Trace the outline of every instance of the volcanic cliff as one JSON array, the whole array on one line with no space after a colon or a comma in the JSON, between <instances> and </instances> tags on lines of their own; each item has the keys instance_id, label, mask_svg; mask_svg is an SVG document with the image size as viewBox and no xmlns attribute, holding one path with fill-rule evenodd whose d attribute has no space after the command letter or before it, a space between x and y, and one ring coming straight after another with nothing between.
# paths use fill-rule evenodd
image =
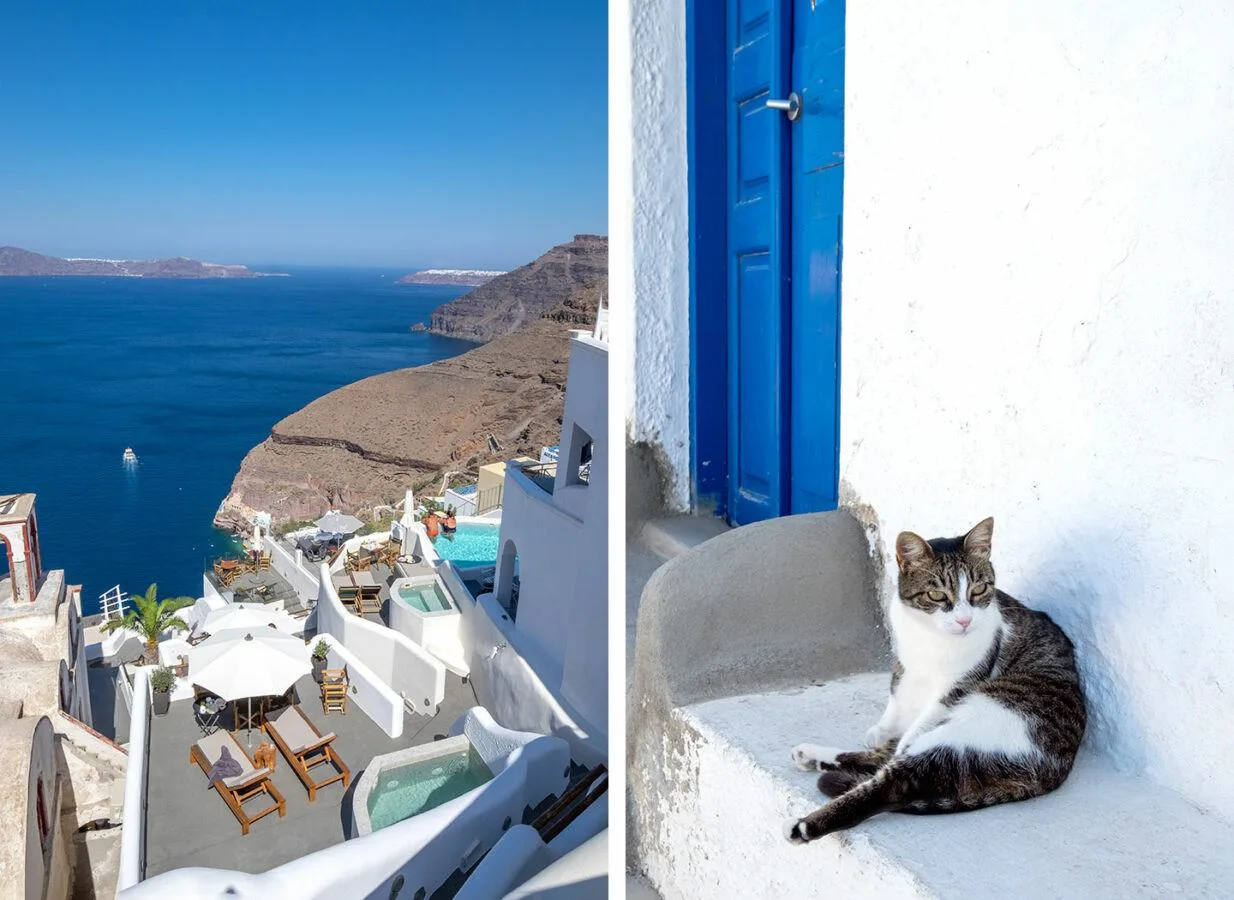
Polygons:
<instances>
[{"instance_id":1,"label":"volcanic cliff","mask_svg":"<svg viewBox=\"0 0 1234 900\"><path fill-rule=\"evenodd\" d=\"M581 234L568 243L555 247L529 264L495 278L465 295L433 311L429 331L442 335L478 341L488 341L534 319L561 302L573 291L607 275L607 237Z\"/></svg>"},{"instance_id":2,"label":"volcanic cliff","mask_svg":"<svg viewBox=\"0 0 1234 900\"><path fill-rule=\"evenodd\" d=\"M221 527L246 531L252 512L268 511L275 523L318 517L331 507L366 517L373 507L401 500L407 487L438 493L444 472L474 472L477 466L519 455L537 456L541 447L558 442L572 329L591 329L601 300L607 305L606 240L588 237L554 249L528 267L503 275L433 313L435 325L439 314L513 276L517 279L482 306L467 303L457 319L453 310L442 321L484 321L495 336L488 343L459 356L420 367L380 374L337 389L277 423L268 438L248 453L214 521ZM528 283L526 270L552 257L550 273L531 275L533 289L523 294L516 285ZM490 435L501 448L490 450Z\"/></svg>"}]
</instances>

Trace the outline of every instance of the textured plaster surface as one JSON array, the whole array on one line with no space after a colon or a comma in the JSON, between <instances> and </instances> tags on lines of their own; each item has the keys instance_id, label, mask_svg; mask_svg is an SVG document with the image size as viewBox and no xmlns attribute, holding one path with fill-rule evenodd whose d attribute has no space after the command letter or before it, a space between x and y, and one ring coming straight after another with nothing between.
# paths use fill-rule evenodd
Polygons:
<instances>
[{"instance_id":1,"label":"textured plaster surface","mask_svg":"<svg viewBox=\"0 0 1234 900\"><path fill-rule=\"evenodd\" d=\"M803 740L853 748L880 712L889 686L885 672L843 678L821 686L711 700L674 713L698 739L690 749L699 773L697 791L666 811L673 836L653 877L666 897L748 896L750 870L770 875L781 896L994 897L1008 898L1073 897L1107 898L1227 896L1234 881L1234 827L1205 813L1176 793L1142 779L1119 774L1103 759L1086 753L1063 788L1045 797L961 815L924 817L884 814L846 833L803 846L790 845L781 835L782 820L815 809L825 798L816 790L816 776L796 770L789 760L790 748Z\"/></svg>"},{"instance_id":2,"label":"textured plaster surface","mask_svg":"<svg viewBox=\"0 0 1234 900\"><path fill-rule=\"evenodd\" d=\"M628 709L629 802L627 806L628 862L634 871L646 871L655 884L662 867L689 862L671 855L677 828L688 827L702 776L698 730L675 713L675 707L755 690L779 689L811 680L843 676L885 665L886 645L879 626L864 528L843 511L774 520L726 532L665 563L652 573L639 603L634 682ZM751 803L750 784L732 788Z\"/></svg>"},{"instance_id":3,"label":"textured plaster surface","mask_svg":"<svg viewBox=\"0 0 1234 900\"><path fill-rule=\"evenodd\" d=\"M629 439L661 446L673 475L666 498L671 509L685 510L689 502L689 280L684 5L653 0L634 0L630 3L632 102L631 120L619 134L631 135L633 151L633 261L635 378L629 396Z\"/></svg>"},{"instance_id":4,"label":"textured plaster surface","mask_svg":"<svg viewBox=\"0 0 1234 900\"><path fill-rule=\"evenodd\" d=\"M1092 713L1089 745L1125 772L1141 772L1227 817L1234 816L1234 782L1227 760L1234 741L1234 609L1229 591L1234 572L1234 257L1228 252L1234 189L1234 10L1222 2L1167 6L1142 0L960 2L946 12L880 0L848 8L841 476L877 513L884 544L905 528L930 536L959 533L987 515L995 516L994 557L1001 588L1056 617L1077 643Z\"/></svg>"}]
</instances>

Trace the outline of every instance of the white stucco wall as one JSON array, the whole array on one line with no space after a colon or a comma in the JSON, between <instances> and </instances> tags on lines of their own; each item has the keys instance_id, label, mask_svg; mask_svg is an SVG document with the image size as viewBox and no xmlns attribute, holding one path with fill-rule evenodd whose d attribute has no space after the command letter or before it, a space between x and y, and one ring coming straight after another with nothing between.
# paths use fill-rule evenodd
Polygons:
<instances>
[{"instance_id":1,"label":"white stucco wall","mask_svg":"<svg viewBox=\"0 0 1234 900\"><path fill-rule=\"evenodd\" d=\"M629 141L632 158L632 259L615 254L610 263L612 267L631 266L634 315L634 358L638 373L627 396L628 438L654 443L663 449L674 479L668 490L668 503L684 511L689 501L689 283L684 4L647 0L630 0L630 98L615 108L610 131L618 141ZM618 231L625 221L615 215Z\"/></svg>"},{"instance_id":2,"label":"white stucco wall","mask_svg":"<svg viewBox=\"0 0 1234 900\"><path fill-rule=\"evenodd\" d=\"M1078 644L1093 715L1090 742L1125 770L1142 771L1210 809L1234 816L1234 783L1223 748L1234 746L1234 608L1230 595L1234 538L1234 253L1234 9L1218 2L1166 6L1146 0L1055 0L1029 5L1003 0L968 0L946 10L876 0L848 7L841 471L847 499L873 507L888 557L897 531L908 528L930 536L959 533L986 515L995 516L994 553L1001 588L1055 615Z\"/></svg>"},{"instance_id":3,"label":"white stucco wall","mask_svg":"<svg viewBox=\"0 0 1234 900\"><path fill-rule=\"evenodd\" d=\"M520 587L514 629L551 660L553 675L544 670L539 676L591 723L607 723L608 673L608 401L608 347L587 336L576 335L572 341L557 473L552 492L546 491L516 467L506 467L496 597L506 598L513 570L507 560L517 550ZM579 484L571 471L587 435L593 446L588 482Z\"/></svg>"},{"instance_id":4,"label":"white stucco wall","mask_svg":"<svg viewBox=\"0 0 1234 900\"><path fill-rule=\"evenodd\" d=\"M320 590L316 607L317 633L331 635L409 704L415 713L434 716L444 697L445 685L445 668L441 662L401 633L353 614L343 607L334 588L327 565L322 563L319 570Z\"/></svg>"}]
</instances>

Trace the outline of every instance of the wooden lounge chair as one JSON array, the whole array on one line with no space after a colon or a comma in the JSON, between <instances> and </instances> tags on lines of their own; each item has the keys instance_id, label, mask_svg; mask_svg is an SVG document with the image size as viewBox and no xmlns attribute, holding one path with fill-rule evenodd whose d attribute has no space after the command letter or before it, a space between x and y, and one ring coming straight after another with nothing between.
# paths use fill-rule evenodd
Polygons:
<instances>
[{"instance_id":1,"label":"wooden lounge chair","mask_svg":"<svg viewBox=\"0 0 1234 900\"><path fill-rule=\"evenodd\" d=\"M328 715L333 711L346 715L347 709L349 682L346 667L342 669L323 669L321 688L321 697L324 715Z\"/></svg>"},{"instance_id":2,"label":"wooden lounge chair","mask_svg":"<svg viewBox=\"0 0 1234 900\"><path fill-rule=\"evenodd\" d=\"M240 744L229 732L220 729L198 740L190 749L189 762L198 764L204 774L208 774L212 766L220 758L222 747L227 746L230 753L245 769L240 775L215 781L213 786L240 822L243 835L248 835L252 823L277 810L280 818L285 815L285 799L270 780L271 769L258 769ZM274 801L271 805L251 815L246 812L244 803L264 793Z\"/></svg>"},{"instance_id":3,"label":"wooden lounge chair","mask_svg":"<svg viewBox=\"0 0 1234 900\"><path fill-rule=\"evenodd\" d=\"M359 586L355 601L355 605L358 614L373 613L380 614L382 606L380 594L380 586Z\"/></svg>"},{"instance_id":4,"label":"wooden lounge chair","mask_svg":"<svg viewBox=\"0 0 1234 900\"><path fill-rule=\"evenodd\" d=\"M272 562L272 555L270 551L264 551L259 555L257 562L257 568L259 572L269 570Z\"/></svg>"},{"instance_id":5,"label":"wooden lounge chair","mask_svg":"<svg viewBox=\"0 0 1234 900\"><path fill-rule=\"evenodd\" d=\"M332 732L322 735L298 706L293 705L267 714L263 718L262 728L275 744L307 789L310 802L315 801L317 789L341 780L345 790L351 777L349 769L331 745L336 735ZM328 765L336 771L322 781L314 780L311 770L319 765Z\"/></svg>"}]
</instances>

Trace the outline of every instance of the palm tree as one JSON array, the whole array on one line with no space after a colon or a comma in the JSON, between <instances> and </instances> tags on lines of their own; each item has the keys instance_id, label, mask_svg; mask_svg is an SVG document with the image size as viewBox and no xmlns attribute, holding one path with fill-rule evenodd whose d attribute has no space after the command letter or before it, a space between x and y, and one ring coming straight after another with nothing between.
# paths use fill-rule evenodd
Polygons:
<instances>
[{"instance_id":1,"label":"palm tree","mask_svg":"<svg viewBox=\"0 0 1234 900\"><path fill-rule=\"evenodd\" d=\"M173 627L189 630L189 626L177 615L178 611L197 602L194 598L184 596L162 601L157 600L157 583L152 583L145 594L130 596L132 606L121 619L113 619L102 626L103 631L109 633L119 628L129 628L139 633L145 641L145 657L147 661L157 661L157 643L162 632Z\"/></svg>"}]
</instances>

